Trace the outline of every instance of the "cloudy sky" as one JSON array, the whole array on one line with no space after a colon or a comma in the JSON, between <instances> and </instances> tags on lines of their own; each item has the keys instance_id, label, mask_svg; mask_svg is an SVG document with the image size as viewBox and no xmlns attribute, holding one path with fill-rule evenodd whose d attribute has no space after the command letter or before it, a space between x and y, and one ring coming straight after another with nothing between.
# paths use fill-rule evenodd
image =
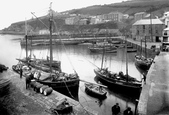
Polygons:
<instances>
[{"instance_id":1,"label":"cloudy sky","mask_svg":"<svg viewBox=\"0 0 169 115\"><path fill-rule=\"evenodd\" d=\"M11 23L17 22L20 21L24 21L25 19L29 19L34 16L30 13L32 12L36 12L34 13L38 16L46 15L49 8L51 1L52 3L52 9L55 11L60 12L73 9L81 8L93 5L101 5L115 3L121 2L127 0L1 0L0 3L0 13L1 17L0 22L0 30L11 25Z\"/></svg>"}]
</instances>

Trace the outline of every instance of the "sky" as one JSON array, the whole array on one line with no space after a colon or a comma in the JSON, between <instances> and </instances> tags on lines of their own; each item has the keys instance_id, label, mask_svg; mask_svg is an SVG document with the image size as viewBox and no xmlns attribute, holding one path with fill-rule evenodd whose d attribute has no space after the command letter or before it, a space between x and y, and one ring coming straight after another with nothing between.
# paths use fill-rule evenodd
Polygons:
<instances>
[{"instance_id":1,"label":"sky","mask_svg":"<svg viewBox=\"0 0 169 115\"><path fill-rule=\"evenodd\" d=\"M26 20L31 18L34 17L31 13L31 12L35 12L36 17L46 15L48 12L51 1L52 3L52 9L55 11L60 12L68 10L81 8L90 6L95 5L101 5L115 3L121 2L127 0L1 0L0 3L0 17L1 15L0 24L0 30L5 28L9 26L13 23Z\"/></svg>"}]
</instances>

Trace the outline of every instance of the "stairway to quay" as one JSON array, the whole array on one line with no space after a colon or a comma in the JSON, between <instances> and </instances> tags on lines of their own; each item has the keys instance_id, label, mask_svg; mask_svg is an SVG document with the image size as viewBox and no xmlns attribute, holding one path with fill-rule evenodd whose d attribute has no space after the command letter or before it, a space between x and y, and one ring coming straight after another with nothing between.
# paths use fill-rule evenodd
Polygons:
<instances>
[{"instance_id":1,"label":"stairway to quay","mask_svg":"<svg viewBox=\"0 0 169 115\"><path fill-rule=\"evenodd\" d=\"M40 93L35 92L32 88L30 88L26 89L25 78L25 77L20 78L20 75L16 73L9 68L8 71L3 71L5 72L1 73L4 78L10 79L11 83L15 86L16 86L16 89L20 91L24 96L24 98L22 101L25 101L20 104L21 108L19 108L23 111L25 111L24 115L36 114L34 113L36 112L31 113L28 111L32 111L32 107L30 106L33 106L33 109L37 111L36 115L54 115L54 114L51 110L51 109L56 107L57 102L60 102L58 101L64 98L67 98L67 100L69 103L69 104L73 106L73 112L72 112L68 115L98 115L98 112L97 112L93 110L87 106L84 106L79 103L79 102L72 99L58 92L53 90L53 91L50 95L46 96ZM26 99L25 98L29 98L30 101L32 101L31 103L26 101L29 99L24 100ZM23 97L18 97L19 99ZM29 106L27 109L26 111L26 108L28 106Z\"/></svg>"}]
</instances>

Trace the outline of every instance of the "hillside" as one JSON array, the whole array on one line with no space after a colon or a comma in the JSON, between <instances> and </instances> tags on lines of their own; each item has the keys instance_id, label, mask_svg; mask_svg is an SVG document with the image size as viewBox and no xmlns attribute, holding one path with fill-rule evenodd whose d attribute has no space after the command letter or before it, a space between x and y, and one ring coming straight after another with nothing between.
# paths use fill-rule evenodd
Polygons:
<instances>
[{"instance_id":1,"label":"hillside","mask_svg":"<svg viewBox=\"0 0 169 115\"><path fill-rule=\"evenodd\" d=\"M151 13L159 17L161 17L165 11L169 11L169 0L129 0L131 1L126 1L124 2L111 4L101 5L90 6L88 7L66 11L64 12L71 14L85 14L96 15L105 14L109 13L113 11L117 11L121 12L125 14L129 14L130 16L134 16L134 14L140 12L144 12ZM82 29L96 29L94 28L103 29L107 28L114 29L121 29L124 27L131 27L131 24L134 22L131 20L127 20L122 23L118 23L110 22L106 24L91 25L81 26L71 26L65 25L64 19L69 15L65 15L61 17L56 16L54 17L55 23L55 28L57 25L57 29L60 31L69 31L73 32L79 30L77 31L82 31ZM28 30L31 30L35 32L41 29L45 29L46 27L37 19L31 19L29 20L28 21ZM4 30L20 32L24 32L25 28L25 23L24 21L22 22L18 22L11 24L12 25L5 29ZM48 19L50 19L46 16L41 17L39 18L46 24L44 25L49 25L48 22L49 22ZM56 31L56 27L55 30L53 31Z\"/></svg>"},{"instance_id":2,"label":"hillside","mask_svg":"<svg viewBox=\"0 0 169 115\"><path fill-rule=\"evenodd\" d=\"M157 11L161 11L163 13L164 11L168 11L169 9L169 0L131 0L133 1L129 1L118 3L106 5L100 5L90 6L88 7L69 11L69 13L82 14L87 14L94 15L101 14L105 14L109 13L113 11L117 11L121 12L125 14L133 15L138 12L142 12L145 11L143 12Z\"/></svg>"}]
</instances>

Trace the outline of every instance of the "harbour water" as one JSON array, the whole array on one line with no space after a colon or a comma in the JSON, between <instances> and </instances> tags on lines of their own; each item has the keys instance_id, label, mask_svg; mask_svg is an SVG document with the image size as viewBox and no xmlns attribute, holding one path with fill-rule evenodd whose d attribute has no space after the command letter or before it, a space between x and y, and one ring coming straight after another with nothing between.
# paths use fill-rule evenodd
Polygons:
<instances>
[{"instance_id":1,"label":"harbour water","mask_svg":"<svg viewBox=\"0 0 169 115\"><path fill-rule=\"evenodd\" d=\"M88 49L89 44L82 44L80 45L69 45L65 46L63 45L53 46L53 56L54 60L60 60L61 62L62 71L69 73L76 71L80 77L80 79L94 83L96 83L95 78L95 74L93 70L97 67L101 67L102 54L92 54ZM88 96L85 92L84 82L80 82L79 92L78 94L79 98L79 102L83 105L87 105L88 106L99 113L99 115L111 115L111 107L118 102L121 108L121 112L123 112L126 107L126 106L130 106L134 113L135 107L135 100L130 97L125 96L112 90L107 90L108 92L106 100L100 101L95 98ZM12 65L16 64L19 62L15 59L18 58L22 58L26 56L25 50L26 48L20 46L20 38L23 38L23 36L17 35L0 35L0 63L1 63L7 66L11 69ZM126 55L124 51L124 49L118 49L118 52L114 54L106 54L105 56L104 67L108 67L108 69L114 72L117 72L122 71L126 74ZM28 54L32 54L33 55L37 58L44 59L46 59L47 55L49 56L49 46L35 46L27 49L29 50ZM136 68L134 64L134 57L135 53L128 53L127 58L128 56L128 73L132 76L139 80L141 80L141 75Z\"/></svg>"}]
</instances>

